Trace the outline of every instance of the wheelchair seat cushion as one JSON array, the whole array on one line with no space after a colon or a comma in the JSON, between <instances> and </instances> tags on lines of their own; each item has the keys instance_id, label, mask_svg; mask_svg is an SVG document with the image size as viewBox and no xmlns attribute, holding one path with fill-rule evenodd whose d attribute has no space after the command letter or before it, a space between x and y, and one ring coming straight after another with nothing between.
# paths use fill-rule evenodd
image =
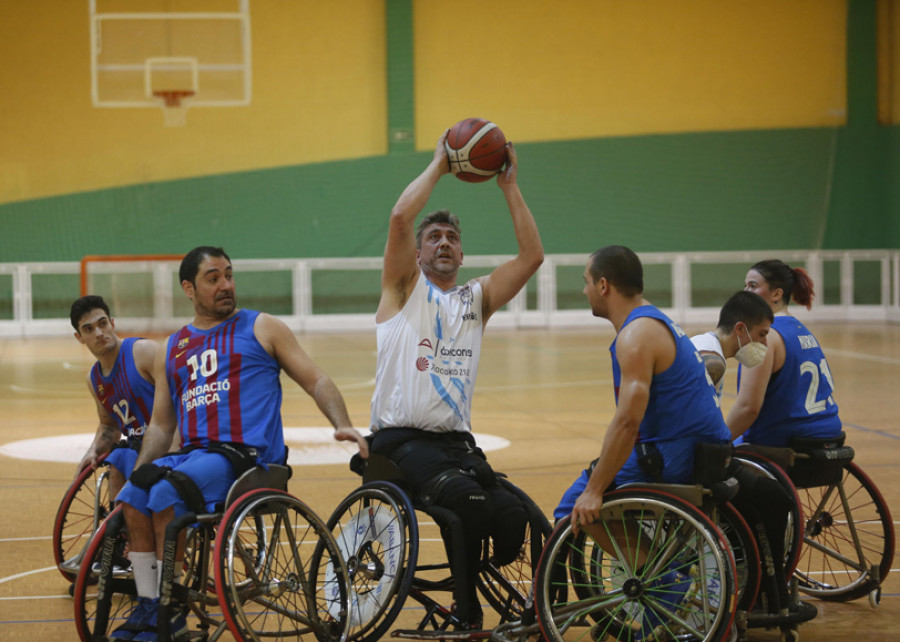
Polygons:
<instances>
[{"instance_id":1,"label":"wheelchair seat cushion","mask_svg":"<svg viewBox=\"0 0 900 642\"><path fill-rule=\"evenodd\" d=\"M795 437L791 438L790 443L791 448L798 452L807 452L815 450L839 448L844 445L846 436L842 431L839 435L832 437L825 438Z\"/></svg>"},{"instance_id":2,"label":"wheelchair seat cushion","mask_svg":"<svg viewBox=\"0 0 900 642\"><path fill-rule=\"evenodd\" d=\"M839 483L842 476L845 465L853 459L855 455L853 448L844 445L846 435L842 431L839 435L827 438L817 438L793 437L790 443L792 448L797 454L793 464L787 471L791 479L798 488L811 488Z\"/></svg>"}]
</instances>

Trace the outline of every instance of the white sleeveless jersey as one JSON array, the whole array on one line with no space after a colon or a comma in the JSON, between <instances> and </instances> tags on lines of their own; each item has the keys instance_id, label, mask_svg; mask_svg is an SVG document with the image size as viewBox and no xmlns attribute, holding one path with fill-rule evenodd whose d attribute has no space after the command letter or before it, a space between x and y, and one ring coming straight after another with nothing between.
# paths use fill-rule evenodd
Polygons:
<instances>
[{"instance_id":1,"label":"white sleeveless jersey","mask_svg":"<svg viewBox=\"0 0 900 642\"><path fill-rule=\"evenodd\" d=\"M402 310L391 319L377 325L377 359L375 389L371 406L371 430L398 427L417 428L434 432L471 431L471 407L482 341L482 287L475 279L445 292L435 287L421 272L414 288Z\"/></svg>"},{"instance_id":2,"label":"white sleeveless jersey","mask_svg":"<svg viewBox=\"0 0 900 642\"><path fill-rule=\"evenodd\" d=\"M714 352L725 361L724 353L719 340L714 332L707 332L702 334L691 337L691 341L698 352ZM724 375L717 381L713 381L717 395L721 398L723 393L724 385Z\"/></svg>"}]
</instances>

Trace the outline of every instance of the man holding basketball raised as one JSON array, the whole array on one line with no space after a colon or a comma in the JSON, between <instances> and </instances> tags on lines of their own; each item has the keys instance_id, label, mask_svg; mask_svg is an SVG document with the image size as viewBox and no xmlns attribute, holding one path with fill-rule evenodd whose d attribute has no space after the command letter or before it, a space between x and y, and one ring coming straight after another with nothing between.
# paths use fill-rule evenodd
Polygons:
<instances>
[{"instance_id":1,"label":"man holding basketball raised","mask_svg":"<svg viewBox=\"0 0 900 642\"><path fill-rule=\"evenodd\" d=\"M459 222L447 209L428 214L416 228L415 221L441 177L450 172L445 133L438 142L433 157L426 169L405 188L391 212L382 275L382 292L376 316L378 349L375 388L371 406L372 452L392 458L417 496L454 511L464 523L467 577L458 579L454 594L460 629L481 629L482 613L476 596L474 571L484 539L492 536L496 561L503 565L515 559L524 539L526 515L518 499L497 485L495 475L473 438L470 416L484 327L490 317L519 292L543 261L543 249L536 223L517 185L517 156L510 144L507 162L496 180L507 201L519 250L517 256L494 269L491 273L458 286L457 277L463 259Z\"/></svg>"}]
</instances>

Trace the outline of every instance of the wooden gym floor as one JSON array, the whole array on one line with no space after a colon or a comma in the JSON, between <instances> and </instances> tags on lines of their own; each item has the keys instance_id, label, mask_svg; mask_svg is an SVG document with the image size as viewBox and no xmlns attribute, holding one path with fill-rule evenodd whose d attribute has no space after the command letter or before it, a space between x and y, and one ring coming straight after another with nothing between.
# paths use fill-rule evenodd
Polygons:
<instances>
[{"instance_id":1,"label":"wooden gym floor","mask_svg":"<svg viewBox=\"0 0 900 642\"><path fill-rule=\"evenodd\" d=\"M508 439L510 446L488 454L492 465L525 490L549 515L566 487L597 452L614 408L609 351L613 331L599 324L590 330L487 330L473 413L475 431ZM50 538L55 511L74 473L74 464L0 457L0 640L74 640L76 636L67 584L54 568ZM900 325L829 325L819 324L812 327L826 351L837 388L837 397L849 444L855 448L858 462L880 488L895 516L900 515L900 428L897 424L897 395L900 378ZM96 426L95 410L86 390L85 375L92 362L90 353L71 337L39 340L0 340L0 446L19 440L93 432ZM879 608L873 611L865 600L843 604L814 601L820 616L799 628L804 641L894 640L900 636L900 573L895 562ZM367 426L375 358L375 333L300 336L301 343L342 389L355 425ZM360 482L344 464L296 466L289 488L325 519L336 504ZM324 426L314 405L292 381L285 379L284 426ZM733 401L734 383L733 366L726 384L725 412ZM753 630L751 640L778 640L777 632ZM693 334L708 328L685 328Z\"/></svg>"}]
</instances>

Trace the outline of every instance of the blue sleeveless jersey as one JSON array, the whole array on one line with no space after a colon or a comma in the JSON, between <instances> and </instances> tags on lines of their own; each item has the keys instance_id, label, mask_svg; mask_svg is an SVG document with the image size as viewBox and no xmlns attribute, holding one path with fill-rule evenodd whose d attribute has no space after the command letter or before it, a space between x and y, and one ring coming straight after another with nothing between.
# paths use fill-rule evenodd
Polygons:
<instances>
[{"instance_id":1,"label":"blue sleeveless jersey","mask_svg":"<svg viewBox=\"0 0 900 642\"><path fill-rule=\"evenodd\" d=\"M254 324L260 312L240 309L235 315L209 330L201 330L189 325L169 337L167 344L166 376L173 399L183 444L206 446L212 441L241 443L258 449L261 462L280 463L284 461L284 445L281 415L282 392L280 382L280 366L264 349L254 335Z\"/></svg>"},{"instance_id":2,"label":"blue sleeveless jersey","mask_svg":"<svg viewBox=\"0 0 900 642\"><path fill-rule=\"evenodd\" d=\"M141 439L151 418L155 386L140 374L134 362L133 347L138 338L127 338L122 340L119 352L112 370L108 376L102 375L99 362L95 363L90 372L90 380L95 393L102 406L113 416L124 436L132 440Z\"/></svg>"},{"instance_id":3,"label":"blue sleeveless jersey","mask_svg":"<svg viewBox=\"0 0 900 642\"><path fill-rule=\"evenodd\" d=\"M783 367L770 378L760 413L744 435L746 442L777 447L788 446L792 437L830 438L840 434L842 425L838 415L838 407L833 398L834 385L831 373L824 354L814 336L802 323L792 316L776 316L772 328L782 337L785 347L785 361Z\"/></svg>"},{"instance_id":4,"label":"blue sleeveless jersey","mask_svg":"<svg viewBox=\"0 0 900 642\"><path fill-rule=\"evenodd\" d=\"M638 442L654 442L662 455L665 466L661 481L672 483L688 483L693 476L694 446L700 442L724 443L730 440L730 434L720 409L716 389L708 377L701 357L681 327L653 306L641 306L631 312L622 327L641 317L650 317L662 321L673 335L676 346L675 360L669 368L652 378L647 409L639 429ZM616 484L638 481L651 481L640 469L634 452L616 478ZM616 340L611 347L614 386L617 404L621 373L616 356Z\"/></svg>"}]
</instances>

